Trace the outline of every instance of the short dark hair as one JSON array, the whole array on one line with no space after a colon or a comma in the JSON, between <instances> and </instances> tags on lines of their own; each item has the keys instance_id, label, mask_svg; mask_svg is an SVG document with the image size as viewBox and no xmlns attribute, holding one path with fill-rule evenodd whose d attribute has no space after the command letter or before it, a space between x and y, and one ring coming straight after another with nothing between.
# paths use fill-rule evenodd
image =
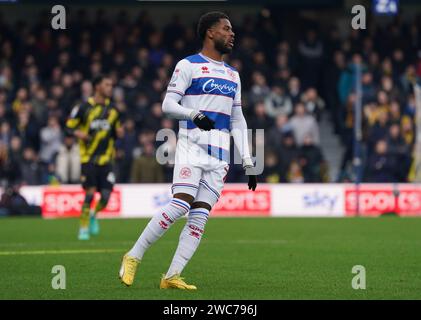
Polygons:
<instances>
[{"instance_id":1,"label":"short dark hair","mask_svg":"<svg viewBox=\"0 0 421 320\"><path fill-rule=\"evenodd\" d=\"M96 85L100 84L104 79L110 78L110 76L103 74L99 74L95 76L92 81L93 87L95 90Z\"/></svg>"},{"instance_id":2,"label":"short dark hair","mask_svg":"<svg viewBox=\"0 0 421 320\"><path fill-rule=\"evenodd\" d=\"M207 30L219 22L220 19L228 19L229 21L229 18L225 13L216 11L212 11L214 12L209 12L201 16L198 23L197 30L197 34L200 40L204 41L206 34Z\"/></svg>"}]
</instances>

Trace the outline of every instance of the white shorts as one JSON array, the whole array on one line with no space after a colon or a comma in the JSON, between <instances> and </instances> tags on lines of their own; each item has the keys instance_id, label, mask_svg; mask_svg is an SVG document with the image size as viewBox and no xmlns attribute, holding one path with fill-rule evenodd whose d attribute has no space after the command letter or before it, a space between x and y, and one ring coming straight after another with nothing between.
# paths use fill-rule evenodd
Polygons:
<instances>
[{"instance_id":1,"label":"white shorts","mask_svg":"<svg viewBox=\"0 0 421 320\"><path fill-rule=\"evenodd\" d=\"M191 142L184 138L179 138L177 145L175 157L175 163L173 177L172 194L185 193L194 197L196 201L208 203L212 208L218 200L223 188L225 179L229 169L229 166L227 162L211 156L201 147L195 143Z\"/></svg>"}]
</instances>

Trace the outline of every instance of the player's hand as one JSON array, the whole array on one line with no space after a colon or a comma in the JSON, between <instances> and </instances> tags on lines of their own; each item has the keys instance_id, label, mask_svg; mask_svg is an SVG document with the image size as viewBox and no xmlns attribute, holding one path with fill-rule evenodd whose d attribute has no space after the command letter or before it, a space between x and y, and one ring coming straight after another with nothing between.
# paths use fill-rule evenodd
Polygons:
<instances>
[{"instance_id":1,"label":"player's hand","mask_svg":"<svg viewBox=\"0 0 421 320\"><path fill-rule=\"evenodd\" d=\"M76 130L75 132L74 130L74 135L75 137L84 141L88 141L90 138L89 134L86 133L80 130Z\"/></svg>"},{"instance_id":2,"label":"player's hand","mask_svg":"<svg viewBox=\"0 0 421 320\"><path fill-rule=\"evenodd\" d=\"M197 127L203 130L208 131L216 128L214 127L215 122L202 113L200 112L198 112L192 119L192 120Z\"/></svg>"},{"instance_id":3,"label":"player's hand","mask_svg":"<svg viewBox=\"0 0 421 320\"><path fill-rule=\"evenodd\" d=\"M255 175L249 175L248 188L250 190L255 191L255 190L257 186L257 176Z\"/></svg>"},{"instance_id":4,"label":"player's hand","mask_svg":"<svg viewBox=\"0 0 421 320\"><path fill-rule=\"evenodd\" d=\"M121 139L124 138L125 131L125 127L123 126L119 127L116 130L116 134L117 138Z\"/></svg>"},{"instance_id":5,"label":"player's hand","mask_svg":"<svg viewBox=\"0 0 421 320\"><path fill-rule=\"evenodd\" d=\"M255 172L253 163L251 159L250 158L247 158L243 159L243 168L245 171L245 173L248 177L248 189L254 191L256 191L255 190L257 186L257 176Z\"/></svg>"}]
</instances>

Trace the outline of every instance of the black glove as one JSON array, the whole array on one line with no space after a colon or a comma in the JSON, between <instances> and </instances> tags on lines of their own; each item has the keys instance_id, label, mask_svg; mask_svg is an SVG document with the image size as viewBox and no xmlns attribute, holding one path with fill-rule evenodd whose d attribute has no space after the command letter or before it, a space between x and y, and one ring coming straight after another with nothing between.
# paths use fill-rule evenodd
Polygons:
<instances>
[{"instance_id":1,"label":"black glove","mask_svg":"<svg viewBox=\"0 0 421 320\"><path fill-rule=\"evenodd\" d=\"M249 190L255 191L255 190L257 186L257 177L255 172L254 167L251 161L251 159L245 159L243 162L243 168L245 171L245 173L248 177L248 186Z\"/></svg>"},{"instance_id":2,"label":"black glove","mask_svg":"<svg viewBox=\"0 0 421 320\"><path fill-rule=\"evenodd\" d=\"M248 189L251 190L255 191L255 190L257 186L257 176L255 174L251 174L249 175L248 176Z\"/></svg>"},{"instance_id":3,"label":"black glove","mask_svg":"<svg viewBox=\"0 0 421 320\"><path fill-rule=\"evenodd\" d=\"M208 131L216 128L214 126L215 122L202 113L198 113L192 120L197 127L203 130Z\"/></svg>"}]
</instances>

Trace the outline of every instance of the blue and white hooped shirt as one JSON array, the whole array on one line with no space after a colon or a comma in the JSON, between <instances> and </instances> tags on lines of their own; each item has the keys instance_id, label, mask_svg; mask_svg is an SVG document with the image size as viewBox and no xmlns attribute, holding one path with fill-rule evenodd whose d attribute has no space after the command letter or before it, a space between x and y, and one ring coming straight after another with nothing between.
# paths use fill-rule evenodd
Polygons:
<instances>
[{"instance_id":1,"label":"blue and white hooped shirt","mask_svg":"<svg viewBox=\"0 0 421 320\"><path fill-rule=\"evenodd\" d=\"M223 62L213 60L199 53L185 58L178 62L176 66L166 92L176 93L181 96L180 104L184 107L200 111L214 121L216 129L208 132L199 130L191 120L184 120L180 121L180 136L188 136L192 141L196 141L202 147L208 149L209 154L222 160L226 160L230 149L230 123L232 108L241 107L241 84L239 75L236 69Z\"/></svg>"}]
</instances>

